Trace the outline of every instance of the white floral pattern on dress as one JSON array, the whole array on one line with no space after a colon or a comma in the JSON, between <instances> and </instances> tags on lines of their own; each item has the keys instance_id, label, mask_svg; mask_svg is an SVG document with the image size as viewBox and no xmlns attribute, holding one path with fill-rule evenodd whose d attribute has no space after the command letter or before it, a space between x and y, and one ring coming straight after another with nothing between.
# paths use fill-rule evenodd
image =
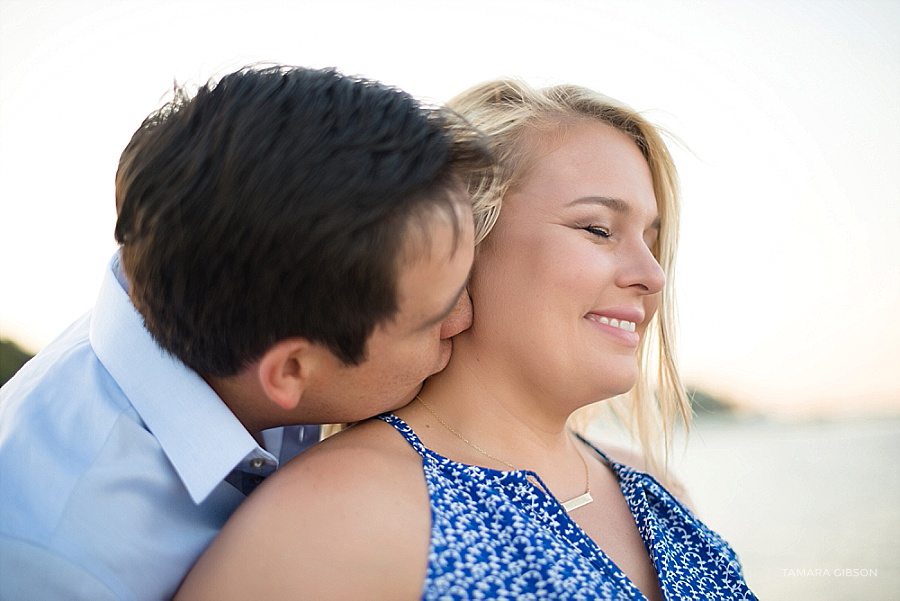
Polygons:
<instances>
[{"instance_id":1,"label":"white floral pattern on dress","mask_svg":"<svg viewBox=\"0 0 900 601\"><path fill-rule=\"evenodd\" d=\"M646 600L643 594L569 516L533 471L502 471L455 462L426 448L406 422L391 414L377 416L398 430L421 456L432 507L432 526L428 568L422 599L446 601L509 599L522 600ZM721 537L709 529L651 476L612 461L595 449L615 472L646 547L650 550L666 600L757 600L744 581L736 554Z\"/></svg>"}]
</instances>

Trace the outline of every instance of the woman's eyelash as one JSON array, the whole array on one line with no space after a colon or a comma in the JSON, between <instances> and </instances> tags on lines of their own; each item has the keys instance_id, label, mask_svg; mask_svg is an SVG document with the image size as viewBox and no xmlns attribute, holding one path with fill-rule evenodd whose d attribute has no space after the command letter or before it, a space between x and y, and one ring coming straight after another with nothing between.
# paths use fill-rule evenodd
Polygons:
<instances>
[{"instance_id":1,"label":"woman's eyelash","mask_svg":"<svg viewBox=\"0 0 900 601\"><path fill-rule=\"evenodd\" d=\"M587 226L582 229L596 236L604 238L609 238L610 234L609 230L605 228L597 226Z\"/></svg>"}]
</instances>

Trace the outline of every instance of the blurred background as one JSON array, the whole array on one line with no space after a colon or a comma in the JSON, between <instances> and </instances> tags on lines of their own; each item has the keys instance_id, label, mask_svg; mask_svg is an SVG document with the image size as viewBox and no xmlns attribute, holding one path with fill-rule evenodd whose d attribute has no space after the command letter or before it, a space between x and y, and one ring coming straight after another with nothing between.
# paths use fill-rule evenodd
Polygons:
<instances>
[{"instance_id":1,"label":"blurred background","mask_svg":"<svg viewBox=\"0 0 900 601\"><path fill-rule=\"evenodd\" d=\"M107 262L115 250L113 181L119 154L143 118L167 99L175 83L196 85L252 62L271 61L317 67L332 66L402 87L417 96L441 102L480 80L516 75L538 85L569 82L590 86L642 110L681 141L672 147L683 179L684 213L676 280L680 318L680 364L697 401L697 425L673 458L674 468L688 486L699 514L738 549L750 584L763 599L895 599L900 586L900 239L900 4L895 0L644 0L388 1L0 0L0 325L2 378L92 306Z\"/></svg>"}]
</instances>

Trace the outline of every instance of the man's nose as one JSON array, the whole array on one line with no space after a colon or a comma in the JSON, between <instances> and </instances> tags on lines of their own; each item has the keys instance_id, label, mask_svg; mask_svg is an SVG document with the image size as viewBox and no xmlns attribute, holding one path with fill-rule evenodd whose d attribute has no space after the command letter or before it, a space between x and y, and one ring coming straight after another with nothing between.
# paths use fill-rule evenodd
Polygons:
<instances>
[{"instance_id":1,"label":"man's nose","mask_svg":"<svg viewBox=\"0 0 900 601\"><path fill-rule=\"evenodd\" d=\"M445 339L450 338L469 328L472 324L472 320L473 312L471 300L467 290L464 289L452 311L442 323L440 334L441 339Z\"/></svg>"}]
</instances>

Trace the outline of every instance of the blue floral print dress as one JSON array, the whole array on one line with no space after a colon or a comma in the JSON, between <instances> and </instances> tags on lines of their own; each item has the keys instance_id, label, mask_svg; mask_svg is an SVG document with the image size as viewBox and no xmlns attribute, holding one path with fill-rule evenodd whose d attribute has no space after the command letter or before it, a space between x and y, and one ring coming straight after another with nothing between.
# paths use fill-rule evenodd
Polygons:
<instances>
[{"instance_id":1,"label":"blue floral print dress","mask_svg":"<svg viewBox=\"0 0 900 601\"><path fill-rule=\"evenodd\" d=\"M569 516L557 500L542 489L543 484L534 472L497 470L455 462L426 448L406 423L390 413L378 417L396 428L422 457L432 510L431 545L422 599L443 601L478 599L536 600L540 599L645 601L645 596ZM744 581L736 554L723 539L704 525L650 475L614 462L596 450L616 474L642 538L651 553L665 600L756 600Z\"/></svg>"}]
</instances>

